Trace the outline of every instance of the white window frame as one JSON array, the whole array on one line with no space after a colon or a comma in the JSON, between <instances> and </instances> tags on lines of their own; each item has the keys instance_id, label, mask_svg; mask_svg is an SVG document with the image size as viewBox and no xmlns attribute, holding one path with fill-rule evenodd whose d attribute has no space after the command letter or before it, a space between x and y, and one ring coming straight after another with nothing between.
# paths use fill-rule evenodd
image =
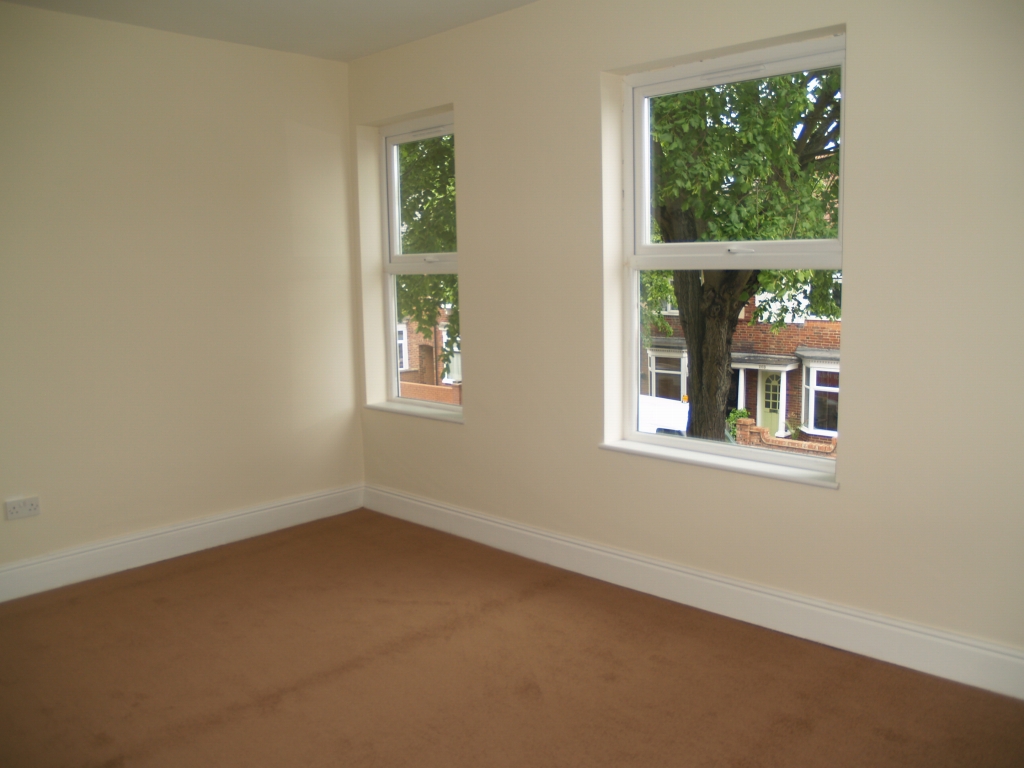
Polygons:
<instances>
[{"instance_id":1,"label":"white window frame","mask_svg":"<svg viewBox=\"0 0 1024 768\"><path fill-rule=\"evenodd\" d=\"M454 349L450 367L450 374L442 376L442 383L447 384L461 384L462 380L461 367L461 350L457 344ZM447 345L448 339L448 323L444 322L439 325L441 333L441 350ZM450 375L457 372L458 376L457 379Z\"/></svg>"},{"instance_id":2,"label":"white window frame","mask_svg":"<svg viewBox=\"0 0 1024 768\"><path fill-rule=\"evenodd\" d=\"M400 372L410 370L409 361L409 343L408 328L406 323L398 323L396 326L396 344L398 359L398 369Z\"/></svg>"},{"instance_id":3,"label":"white window frame","mask_svg":"<svg viewBox=\"0 0 1024 768\"><path fill-rule=\"evenodd\" d=\"M648 364L649 388L651 396L656 396L656 374L661 373L680 376L680 401L684 403L687 399L687 375L688 357L687 352L671 350L662 350L654 348L647 348ZM657 358L674 359L679 360L680 366L679 371L673 370L657 369Z\"/></svg>"},{"instance_id":4,"label":"white window frame","mask_svg":"<svg viewBox=\"0 0 1024 768\"><path fill-rule=\"evenodd\" d=\"M381 172L384 182L381 187L383 218L384 307L389 319L386 325L388 350L397 350L397 328L403 324L397 316L395 276L401 274L458 274L458 252L419 254L401 254L398 148L401 144L455 133L453 112L448 111L386 126L381 129ZM399 380L400 368L397 354L387 354L388 403L409 413L462 422L462 406L400 397Z\"/></svg>"},{"instance_id":5,"label":"white window frame","mask_svg":"<svg viewBox=\"0 0 1024 768\"><path fill-rule=\"evenodd\" d=\"M829 437L838 437L838 430L827 430L814 427L814 392L819 391L840 393L840 387L822 386L817 385L816 378L818 371L840 373L840 364L815 362L810 364L804 362L804 379L802 383L803 403L803 423L801 427L802 431L808 434Z\"/></svg>"},{"instance_id":6,"label":"white window frame","mask_svg":"<svg viewBox=\"0 0 1024 768\"><path fill-rule=\"evenodd\" d=\"M623 236L625 258L623 286L623 361L636 361L640 355L639 298L641 270L736 269L842 269L842 169L845 153L840 154L839 225L835 240L738 241L673 243L650 243L650 184L649 99L660 95L826 67L845 67L845 36L841 34L636 74L624 78L623 114L623 183L624 191ZM639 378L630 362L623 366L623 439L605 447L680 461L836 488L834 460L702 440L671 437L637 431ZM840 125L843 125L844 98L840 104Z\"/></svg>"},{"instance_id":7,"label":"white window frame","mask_svg":"<svg viewBox=\"0 0 1024 768\"><path fill-rule=\"evenodd\" d=\"M390 126L381 131L384 143L383 162L383 171L385 182L382 186L385 233L386 252L385 261L389 274L407 273L424 274L457 273L458 257L457 252L418 254L405 254L401 253L399 185L398 147L405 143L454 134L454 116L452 111Z\"/></svg>"}]
</instances>

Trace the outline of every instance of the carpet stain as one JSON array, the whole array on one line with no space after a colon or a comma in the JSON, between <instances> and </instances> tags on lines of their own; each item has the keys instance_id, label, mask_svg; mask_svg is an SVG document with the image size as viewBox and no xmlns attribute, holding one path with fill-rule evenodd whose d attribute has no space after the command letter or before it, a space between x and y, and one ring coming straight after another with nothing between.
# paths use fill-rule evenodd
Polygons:
<instances>
[{"instance_id":1,"label":"carpet stain","mask_svg":"<svg viewBox=\"0 0 1024 768\"><path fill-rule=\"evenodd\" d=\"M94 747L101 748L106 747L112 744L114 741L113 737L107 733L102 731L94 734L92 739Z\"/></svg>"},{"instance_id":2,"label":"carpet stain","mask_svg":"<svg viewBox=\"0 0 1024 768\"><path fill-rule=\"evenodd\" d=\"M533 679L528 678L520 681L515 688L515 693L519 698L531 701L539 701L543 699L543 693L539 684Z\"/></svg>"},{"instance_id":3,"label":"carpet stain","mask_svg":"<svg viewBox=\"0 0 1024 768\"><path fill-rule=\"evenodd\" d=\"M897 744L905 744L909 743L910 739L905 733L897 731L891 728L876 727L873 732L887 742Z\"/></svg>"},{"instance_id":4,"label":"carpet stain","mask_svg":"<svg viewBox=\"0 0 1024 768\"><path fill-rule=\"evenodd\" d=\"M126 764L126 759L124 755L119 755L100 763L88 764L85 768L125 768Z\"/></svg>"},{"instance_id":5,"label":"carpet stain","mask_svg":"<svg viewBox=\"0 0 1024 768\"><path fill-rule=\"evenodd\" d=\"M117 758L135 760L141 755L154 753L165 747L196 739L200 734L211 731L256 712L262 717L276 713L288 698L310 688L333 685L341 678L379 662L384 662L408 653L425 643L440 639L477 624L509 608L523 603L554 590L568 578L567 574L555 573L524 588L509 596L483 601L473 610L430 626L408 632L333 667L309 674L290 684L261 692L214 712L190 718L168 726L163 731L143 740ZM523 699L539 701L543 695L539 685L534 681L527 681L517 692ZM96 768L108 768L106 763Z\"/></svg>"}]
</instances>

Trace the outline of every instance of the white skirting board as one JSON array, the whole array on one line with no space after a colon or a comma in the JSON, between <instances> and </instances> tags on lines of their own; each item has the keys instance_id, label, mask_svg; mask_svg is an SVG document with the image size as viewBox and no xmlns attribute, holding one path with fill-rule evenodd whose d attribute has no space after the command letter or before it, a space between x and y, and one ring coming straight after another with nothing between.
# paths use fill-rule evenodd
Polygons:
<instances>
[{"instance_id":1,"label":"white skirting board","mask_svg":"<svg viewBox=\"0 0 1024 768\"><path fill-rule=\"evenodd\" d=\"M365 507L588 576L802 638L1024 700L1024 652L970 638L669 563L380 487L356 485L155 529L37 557L0 567L0 602L159 561Z\"/></svg>"},{"instance_id":2,"label":"white skirting board","mask_svg":"<svg viewBox=\"0 0 1024 768\"><path fill-rule=\"evenodd\" d=\"M367 508L588 576L805 639L1024 700L1024 652L947 632L688 568L439 503L390 489L366 486L364 504Z\"/></svg>"},{"instance_id":3,"label":"white skirting board","mask_svg":"<svg viewBox=\"0 0 1024 768\"><path fill-rule=\"evenodd\" d=\"M362 506L363 486L359 485L317 493L145 531L53 553L0 567L0 602L183 555L357 509Z\"/></svg>"}]
</instances>

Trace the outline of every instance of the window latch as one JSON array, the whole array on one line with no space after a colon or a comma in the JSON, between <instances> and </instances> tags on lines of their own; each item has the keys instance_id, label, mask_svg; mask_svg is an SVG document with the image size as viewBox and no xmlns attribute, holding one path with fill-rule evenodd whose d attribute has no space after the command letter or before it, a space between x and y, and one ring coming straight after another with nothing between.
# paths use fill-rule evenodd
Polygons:
<instances>
[{"instance_id":1,"label":"window latch","mask_svg":"<svg viewBox=\"0 0 1024 768\"><path fill-rule=\"evenodd\" d=\"M728 247L726 251L730 254L739 255L751 255L755 253L755 250L751 248L737 247Z\"/></svg>"}]
</instances>

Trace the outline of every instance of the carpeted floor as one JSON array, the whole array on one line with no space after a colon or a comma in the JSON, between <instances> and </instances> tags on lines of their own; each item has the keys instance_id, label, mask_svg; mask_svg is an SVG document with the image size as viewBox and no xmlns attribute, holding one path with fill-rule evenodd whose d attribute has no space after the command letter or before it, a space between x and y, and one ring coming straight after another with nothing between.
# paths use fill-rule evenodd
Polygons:
<instances>
[{"instance_id":1,"label":"carpeted floor","mask_svg":"<svg viewBox=\"0 0 1024 768\"><path fill-rule=\"evenodd\" d=\"M563 766L688 766L1024 767L1024 702L920 674L609 585L368 511L360 511L0 605L0 764L6 768L178 766L433 766L448 768Z\"/></svg>"}]
</instances>

